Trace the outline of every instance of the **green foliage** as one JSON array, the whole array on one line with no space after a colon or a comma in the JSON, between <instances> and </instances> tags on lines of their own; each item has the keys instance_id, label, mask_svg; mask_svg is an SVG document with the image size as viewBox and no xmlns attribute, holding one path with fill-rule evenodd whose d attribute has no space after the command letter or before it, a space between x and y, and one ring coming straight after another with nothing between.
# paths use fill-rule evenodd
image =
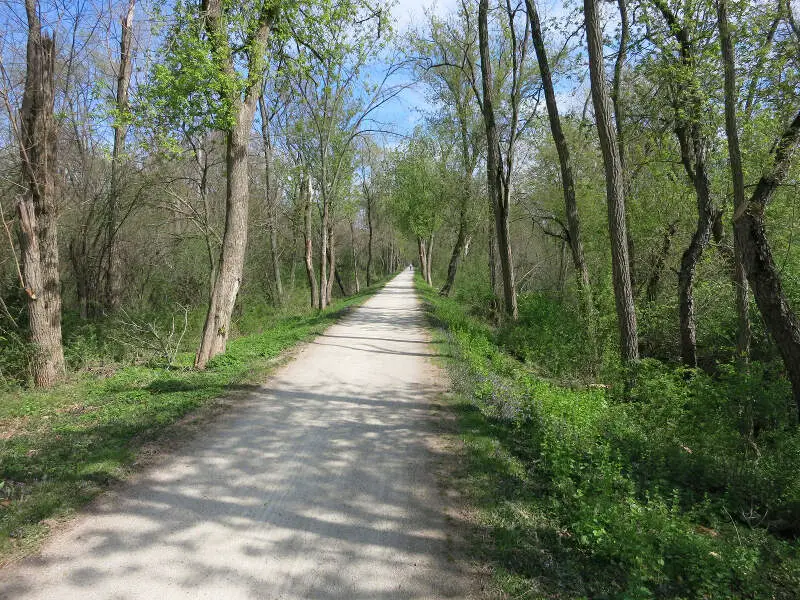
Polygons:
<instances>
[{"instance_id":1,"label":"green foliage","mask_svg":"<svg viewBox=\"0 0 800 600\"><path fill-rule=\"evenodd\" d=\"M401 230L416 237L426 238L435 232L441 223L444 204L442 194L443 178L437 161L432 158L437 155L430 140L418 136L411 142L406 150L397 154L392 167L392 186L391 207L397 223Z\"/></svg>"},{"instance_id":2,"label":"green foliage","mask_svg":"<svg viewBox=\"0 0 800 600\"><path fill-rule=\"evenodd\" d=\"M540 342L550 352L561 347L555 340L575 332L557 321L569 311L543 296L528 297L519 327L530 331L496 330L467 314L457 300L444 299L418 281L431 316L443 327L450 353L461 430L469 458L458 478L478 512L477 552L491 557L495 583L508 597L705 598L792 598L800 582L800 547L792 523L798 523L799 492L796 475L800 467L800 432L791 428L791 404L787 384L764 366L755 363L747 373L726 367L715 378L701 372L676 370L655 360L643 361L625 401L616 400L618 384L575 389L549 382L503 351L499 342L527 351L531 360L543 360L536 370L567 373L576 363L544 356L545 351L526 348ZM581 352L567 343L568 356Z\"/></svg>"}]
</instances>

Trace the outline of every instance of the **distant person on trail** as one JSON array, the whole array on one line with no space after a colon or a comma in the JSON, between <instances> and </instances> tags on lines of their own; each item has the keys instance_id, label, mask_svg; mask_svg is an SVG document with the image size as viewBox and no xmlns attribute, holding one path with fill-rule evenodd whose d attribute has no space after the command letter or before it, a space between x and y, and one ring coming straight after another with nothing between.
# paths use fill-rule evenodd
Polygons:
<instances>
[{"instance_id":1,"label":"distant person on trail","mask_svg":"<svg viewBox=\"0 0 800 600\"><path fill-rule=\"evenodd\" d=\"M411 271L413 270L413 264L409 264L408 268L410 272Z\"/></svg>"}]
</instances>

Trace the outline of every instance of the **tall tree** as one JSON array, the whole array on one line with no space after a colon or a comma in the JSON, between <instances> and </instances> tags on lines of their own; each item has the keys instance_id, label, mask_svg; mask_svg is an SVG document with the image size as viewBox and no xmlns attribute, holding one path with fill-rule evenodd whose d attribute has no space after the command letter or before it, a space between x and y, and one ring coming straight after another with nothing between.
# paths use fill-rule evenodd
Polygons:
<instances>
[{"instance_id":1,"label":"tall tree","mask_svg":"<svg viewBox=\"0 0 800 600\"><path fill-rule=\"evenodd\" d=\"M273 23L277 15L277 5L271 0L257 0L251 5L235 8L221 0L203 0L200 15L209 44L210 55L222 71L222 89L220 95L228 110L228 126L224 131L226 138L226 218L218 274L215 282L199 348L195 360L195 366L202 370L211 358L225 351L233 309L241 282L247 238L247 222L249 203L249 181L248 144L261 85L266 44ZM236 26L243 18L245 23L242 48ZM236 63L245 60L246 74L240 74L242 67Z\"/></svg>"},{"instance_id":2,"label":"tall tree","mask_svg":"<svg viewBox=\"0 0 800 600\"><path fill-rule=\"evenodd\" d=\"M690 17L684 14L682 21L665 0L653 0L668 26L670 35L678 47L675 68L671 71L674 109L674 130L679 143L682 165L695 191L697 210L697 221L695 231L688 246L682 255L678 281L681 359L689 366L697 366L696 316L694 297L694 287L697 267L721 216L721 210L713 199L708 161L709 141L703 131L704 93L697 72L697 48L689 27Z\"/></svg>"},{"instance_id":3,"label":"tall tree","mask_svg":"<svg viewBox=\"0 0 800 600\"><path fill-rule=\"evenodd\" d=\"M20 227L21 262L29 317L30 339L33 349L31 368L35 384L40 387L50 387L62 377L64 368L61 328L61 293L57 228L58 209L56 199L57 129L54 117L54 98L55 42L52 36L42 32L42 25L38 15L39 6L37 0L25 0L28 28L25 84L19 121L19 148L25 192L16 200Z\"/></svg>"},{"instance_id":4,"label":"tall tree","mask_svg":"<svg viewBox=\"0 0 800 600\"><path fill-rule=\"evenodd\" d=\"M724 80L725 125L731 174L734 196L734 212L741 210L745 202L745 187L737 119L737 89L735 67L736 62L733 42L728 21L727 0L717 0L717 12ZM747 361L750 352L751 330L749 315L748 287L739 236L734 235L734 289L738 319L736 348L738 360Z\"/></svg>"},{"instance_id":5,"label":"tall tree","mask_svg":"<svg viewBox=\"0 0 800 600\"><path fill-rule=\"evenodd\" d=\"M512 246L509 225L511 202L511 187L515 161L515 151L520 132L520 111L523 98L523 86L526 82L523 74L530 40L530 25L527 17L521 35L518 29L517 18L520 14L519 9L512 7L510 0L506 0L504 11L505 22L502 28L508 37L508 58L511 83L508 93L508 109L510 113L503 143L498 123L496 100L497 90L490 47L489 24L489 0L480 0L478 7L478 43L480 59L481 89L478 98L485 125L486 143L487 189L495 220L496 241L500 262L505 314L512 320L517 320L518 310Z\"/></svg>"},{"instance_id":6,"label":"tall tree","mask_svg":"<svg viewBox=\"0 0 800 600\"><path fill-rule=\"evenodd\" d=\"M602 29L596 0L584 0L584 12L588 51L592 102L604 164L608 215L608 224L611 241L612 272L622 360L627 364L639 359L637 324L632 287L628 249L628 237L622 164L620 158L615 129L611 116L612 110L605 73L603 54Z\"/></svg>"},{"instance_id":7,"label":"tall tree","mask_svg":"<svg viewBox=\"0 0 800 600\"><path fill-rule=\"evenodd\" d=\"M430 39L424 39L420 36L413 40L414 49L423 57L417 64L421 76L431 92L431 97L442 107L439 115L435 117L439 125L437 136L448 136L448 143L459 149L459 188L457 192L457 231L448 266L446 279L439 293L445 296L450 294L454 286L459 264L471 235L470 230L475 226L470 221L469 215L474 196L474 174L480 155L480 148L483 144L480 113L471 101L473 96L470 82L474 75L467 66L476 61L477 49L468 32L460 31L460 24L456 18L443 20L431 15L428 22Z\"/></svg>"},{"instance_id":8,"label":"tall tree","mask_svg":"<svg viewBox=\"0 0 800 600\"><path fill-rule=\"evenodd\" d=\"M764 214L768 203L789 172L793 155L800 143L800 111L792 121L774 145L772 153L773 163L759 180L749 200L741 205L734 215L734 229L743 264L756 301L768 330L773 338L783 359L792 388L800 418L800 321L792 309L782 285L780 271L775 262L766 232Z\"/></svg>"},{"instance_id":9,"label":"tall tree","mask_svg":"<svg viewBox=\"0 0 800 600\"><path fill-rule=\"evenodd\" d=\"M265 91L262 87L262 91L258 98L261 123L261 132L264 158L265 192L265 201L267 213L267 231L269 240L271 272L276 303L281 305L284 293L281 278L280 260L278 244L278 196L279 192L274 169L274 165L272 137L270 131L270 123L276 111L268 109L265 97Z\"/></svg>"},{"instance_id":10,"label":"tall tree","mask_svg":"<svg viewBox=\"0 0 800 600\"><path fill-rule=\"evenodd\" d=\"M550 128L558 155L568 229L568 240L581 292L585 295L586 301L585 306L592 311L591 291L588 268L584 254L580 220L575 189L575 181L569 147L562 129L551 71L543 36L541 24L534 0L526 0L528 15L531 25L531 32L533 44L536 53L546 104Z\"/></svg>"},{"instance_id":11,"label":"tall tree","mask_svg":"<svg viewBox=\"0 0 800 600\"><path fill-rule=\"evenodd\" d=\"M120 199L122 192L122 183L121 179L129 117L129 90L132 71L132 29L136 0L129 0L127 9L121 20L121 30L119 63L117 71L115 118L114 123L114 138L111 161L111 178L108 205L105 248L106 258L104 303L106 309L112 312L117 310L120 304L121 282L120 239L118 233L120 226Z\"/></svg>"}]
</instances>

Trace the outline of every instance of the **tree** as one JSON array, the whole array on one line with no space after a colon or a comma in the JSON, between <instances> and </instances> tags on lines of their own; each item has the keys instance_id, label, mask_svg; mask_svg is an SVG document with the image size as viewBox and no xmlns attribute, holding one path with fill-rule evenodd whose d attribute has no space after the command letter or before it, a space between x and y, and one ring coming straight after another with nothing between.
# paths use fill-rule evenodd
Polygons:
<instances>
[{"instance_id":1,"label":"tree","mask_svg":"<svg viewBox=\"0 0 800 600\"><path fill-rule=\"evenodd\" d=\"M518 316L517 297L509 222L511 203L511 179L514 167L515 147L520 131L520 110L523 98L523 86L526 82L523 73L530 37L529 23L526 17L523 33L519 34L517 21L518 9L511 6L510 0L506 1L507 32L508 37L511 85L508 94L508 107L511 113L508 119L505 148L502 148L495 103L496 83L493 71L488 22L489 0L479 0L478 13L478 42L480 58L481 90L477 95L484 121L486 137L487 188L495 219L496 240L501 267L504 301L504 311L509 318L516 320Z\"/></svg>"},{"instance_id":2,"label":"tree","mask_svg":"<svg viewBox=\"0 0 800 600\"><path fill-rule=\"evenodd\" d=\"M575 183L568 144L562 129L555 93L551 70L544 42L541 24L534 0L526 0L528 15L531 25L532 42L536 53L546 104L550 128L558 155L567 221L568 240L581 292L585 295L585 304L590 320L593 309L588 268L584 254L582 236L575 189Z\"/></svg>"},{"instance_id":3,"label":"tree","mask_svg":"<svg viewBox=\"0 0 800 600\"><path fill-rule=\"evenodd\" d=\"M441 223L442 207L442 180L438 166L437 156L432 141L423 137L420 131L404 151L396 154L392 168L392 190L391 203L394 217L400 229L415 238L417 247L420 270L426 282L432 286L432 277L431 270L434 236Z\"/></svg>"},{"instance_id":4,"label":"tree","mask_svg":"<svg viewBox=\"0 0 800 600\"><path fill-rule=\"evenodd\" d=\"M678 46L678 58L674 69L669 72L673 78L674 126L680 149L682 163L695 191L697 206L697 224L690 243L683 254L678 279L679 311L682 361L689 366L697 366L696 337L696 321L694 299L694 286L697 266L711 238L715 224L721 219L721 211L712 195L708 161L709 141L704 133L701 118L704 108L704 94L697 72L697 52L686 20L690 18L685 15L683 23L672 10L666 0L654 0Z\"/></svg>"},{"instance_id":5,"label":"tree","mask_svg":"<svg viewBox=\"0 0 800 600\"><path fill-rule=\"evenodd\" d=\"M278 304L282 303L284 293L281 278L280 260L278 245L278 186L275 180L272 138L270 132L270 123L278 108L274 106L272 111L268 110L265 98L265 91L262 87L262 91L258 98L261 123L261 132L264 158L265 190L265 201L267 213L267 223L270 251L272 276L275 288L275 298Z\"/></svg>"},{"instance_id":6,"label":"tree","mask_svg":"<svg viewBox=\"0 0 800 600\"><path fill-rule=\"evenodd\" d=\"M717 13L724 81L724 94L725 126L728 148L729 160L734 196L734 212L741 210L745 202L745 188L736 112L736 98L737 94L734 46L729 27L727 9L727 0L717 0ZM738 359L747 362L750 350L751 330L750 324L747 275L744 269L743 255L739 237L734 234L734 288L738 321L736 348Z\"/></svg>"},{"instance_id":7,"label":"tree","mask_svg":"<svg viewBox=\"0 0 800 600\"><path fill-rule=\"evenodd\" d=\"M364 124L371 113L394 97L404 87L392 85L389 81L399 67L391 58L375 84L362 76L373 57L382 54L392 39L391 27L387 18L389 11L382 3L372 6L350 1L331 4L325 2L313 4L301 12L302 17L293 27L294 47L287 54L292 88L304 107L304 156L309 162L308 167L317 184L320 201L321 227L320 231L319 308L325 308L330 302L336 267L336 244L334 239L335 211L342 192L349 189L346 181L353 172L354 140L365 132Z\"/></svg>"},{"instance_id":8,"label":"tree","mask_svg":"<svg viewBox=\"0 0 800 600\"><path fill-rule=\"evenodd\" d=\"M18 140L25 191L17 198L17 213L19 217L22 272L29 318L30 339L33 349L31 368L35 384L40 387L50 387L64 375L64 361L61 330L61 293L57 221L58 209L56 202L57 134L54 110L55 41L53 37L43 32L36 0L25 0L28 28L25 84L19 120Z\"/></svg>"},{"instance_id":9,"label":"tree","mask_svg":"<svg viewBox=\"0 0 800 600\"><path fill-rule=\"evenodd\" d=\"M780 272L775 262L765 229L764 214L767 205L778 187L788 174L793 155L800 143L800 111L774 145L772 166L759 180L749 200L740 206L734 215L734 225L745 271L754 293L755 299L767 327L774 340L783 359L792 388L795 402L800 416L800 321L793 311L782 286Z\"/></svg>"},{"instance_id":10,"label":"tree","mask_svg":"<svg viewBox=\"0 0 800 600\"><path fill-rule=\"evenodd\" d=\"M241 282L247 241L247 225L249 202L248 144L263 76L267 40L278 13L278 5L272 0L256 0L242 4L227 3L220 0L203 0L199 8L188 2L180 2L175 11L174 41L170 45L165 62L157 67L155 75L160 93L160 107L191 122L192 118L199 120L202 126L223 131L226 142L226 207L224 232L217 276L213 287L200 345L195 358L195 366L202 370L211 358L225 351L233 309Z\"/></svg>"},{"instance_id":11,"label":"tree","mask_svg":"<svg viewBox=\"0 0 800 600\"><path fill-rule=\"evenodd\" d=\"M111 161L111 178L109 195L105 245L107 254L106 258L104 303L107 310L112 312L117 310L120 304L121 280L120 252L118 231L120 227L120 197L122 192L121 172L124 161L125 141L129 116L129 91L132 69L132 27L136 0L129 0L127 9L121 20L121 32L119 62L117 74L115 117L113 128L114 137Z\"/></svg>"},{"instance_id":12,"label":"tree","mask_svg":"<svg viewBox=\"0 0 800 600\"><path fill-rule=\"evenodd\" d=\"M616 136L616 131L611 118L612 109L605 74L603 58L602 32L596 0L583 0L589 62L592 101L597 129L604 162L609 231L611 240L612 273L622 359L625 364L637 361L639 357L637 325L630 271L623 173Z\"/></svg>"},{"instance_id":13,"label":"tree","mask_svg":"<svg viewBox=\"0 0 800 600\"><path fill-rule=\"evenodd\" d=\"M440 113L434 117L437 123L437 134L448 138L446 143L459 149L458 169L460 173L457 192L457 233L448 265L446 280L439 292L445 296L450 294L454 285L459 263L466 247L474 224L470 222L469 215L474 195L474 175L483 142L480 124L481 117L471 100L472 92L467 64L475 61L476 49L469 36L458 31L459 23L456 19L443 20L430 16L428 25L430 37L429 41L417 35L412 44L415 51L420 57L416 62L421 77L431 91L431 99L441 106Z\"/></svg>"}]
</instances>

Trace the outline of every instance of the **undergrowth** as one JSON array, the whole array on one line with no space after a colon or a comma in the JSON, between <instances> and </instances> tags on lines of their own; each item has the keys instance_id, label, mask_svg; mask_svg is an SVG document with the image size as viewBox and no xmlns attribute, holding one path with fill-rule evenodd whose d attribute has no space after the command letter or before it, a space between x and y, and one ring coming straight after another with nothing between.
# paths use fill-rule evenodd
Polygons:
<instances>
[{"instance_id":1,"label":"undergrowth","mask_svg":"<svg viewBox=\"0 0 800 600\"><path fill-rule=\"evenodd\" d=\"M570 325L558 322L560 309L539 298L522 299L519 329L495 328L458 300L444 298L417 280L426 307L452 357L448 364L456 392L454 401L468 458L457 478L477 512L476 554L491 563L494 582L506 598L604 598L637 599L754 598L795 599L800 588L800 432L789 424L787 383L756 362L746 374L723 366L715 376L674 368L656 361L644 361L628 394L622 399L617 381L577 386L573 374L579 370L584 341L565 339ZM562 357L548 356L561 346ZM570 385L559 383L560 374Z\"/></svg>"}]
</instances>

